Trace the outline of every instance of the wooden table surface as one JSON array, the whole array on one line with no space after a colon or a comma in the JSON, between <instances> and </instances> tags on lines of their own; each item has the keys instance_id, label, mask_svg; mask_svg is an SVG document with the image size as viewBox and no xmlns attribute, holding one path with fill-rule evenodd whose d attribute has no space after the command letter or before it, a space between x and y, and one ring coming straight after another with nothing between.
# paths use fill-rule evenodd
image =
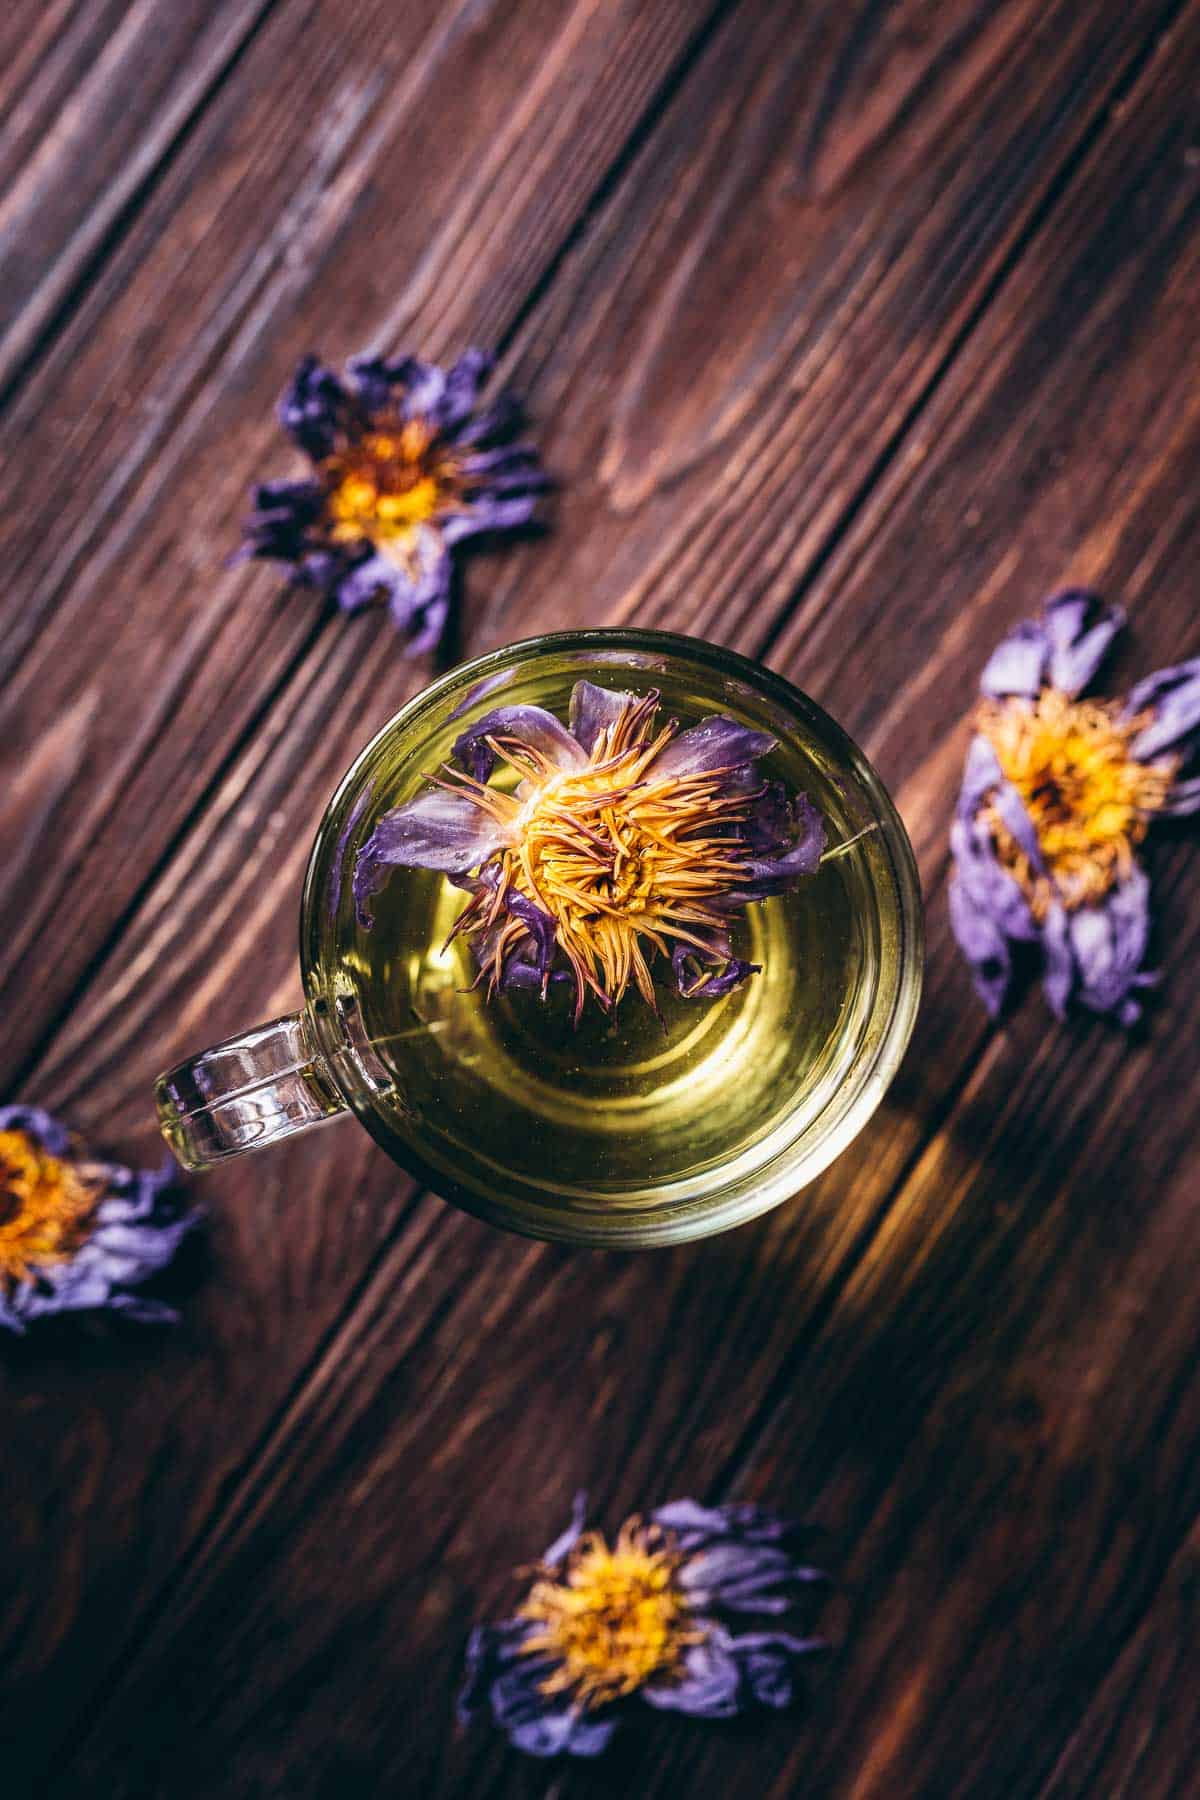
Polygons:
<instances>
[{"instance_id":1,"label":"wooden table surface","mask_svg":"<svg viewBox=\"0 0 1200 1800\"><path fill-rule=\"evenodd\" d=\"M18 0L0 22L2 636L1 1097L38 1099L131 1159L155 1155L151 1078L176 1057L297 1003L297 889L322 804L355 750L426 680L378 613L342 621L282 592L271 568L227 568L252 480L289 464L272 407L301 352L490 344L529 403L562 494L549 535L472 558L451 659L549 628L623 622L691 631L763 659L811 693L861 741L897 797L920 858L930 928L926 1000L902 1074L861 1139L802 1197L727 1237L642 1255L571 1252L498 1234L415 1188L349 1123L204 1179L208 1237L166 1283L185 1313L175 1333L55 1327L3 1347L4 1796L387 1796L1193 1796L1200 1792L1200 1158L1195 1135L1200 856L1181 831L1154 852L1163 994L1133 1042L1100 1021L1057 1027L1036 996L999 1032L987 1026L948 934L946 833L981 662L999 635L1063 581L1092 583L1130 608L1118 682L1200 649L1200 5L1194 0L825 0ZM594 1767L537 1765L452 1720L466 1632L513 1599L512 1574L556 1533L579 1486L604 1525L676 1495L754 1498L819 1522L835 1584L819 1622L837 1643L798 1712L725 1726L651 1718Z\"/></svg>"}]
</instances>

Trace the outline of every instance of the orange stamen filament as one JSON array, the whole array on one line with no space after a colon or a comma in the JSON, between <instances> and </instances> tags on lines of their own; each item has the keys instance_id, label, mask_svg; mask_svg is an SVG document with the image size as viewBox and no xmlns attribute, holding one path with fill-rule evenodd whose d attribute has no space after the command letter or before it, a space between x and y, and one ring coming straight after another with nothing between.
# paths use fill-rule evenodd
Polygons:
<instances>
[{"instance_id":1,"label":"orange stamen filament","mask_svg":"<svg viewBox=\"0 0 1200 1800\"><path fill-rule=\"evenodd\" d=\"M91 1180L76 1166L43 1150L29 1134L19 1129L0 1130L0 1281L12 1286L32 1278L39 1268L68 1259L84 1243L101 1188L99 1180Z\"/></svg>"},{"instance_id":2,"label":"orange stamen filament","mask_svg":"<svg viewBox=\"0 0 1200 1800\"><path fill-rule=\"evenodd\" d=\"M584 1533L571 1552L564 1570L544 1571L517 1612L538 1627L522 1644L522 1653L552 1658L556 1665L540 1684L545 1695L568 1694L584 1711L598 1708L628 1696L652 1680L668 1680L681 1674L687 1649L703 1641L707 1633L675 1580L681 1557L671 1536L634 1518L625 1523L611 1549L600 1532Z\"/></svg>"},{"instance_id":3,"label":"orange stamen filament","mask_svg":"<svg viewBox=\"0 0 1200 1800\"><path fill-rule=\"evenodd\" d=\"M737 828L747 817L748 797L724 792L730 770L655 777L652 764L674 734L671 727L645 738L657 704L649 697L629 704L600 736L585 768L562 770L531 745L509 739L488 739L493 754L520 779L515 793L488 786L448 768L439 784L450 790L463 789L506 828L511 844L497 855L497 885L469 902L451 934L493 931L485 974L494 990L502 975L505 959L526 928L511 921L498 931L506 894L513 889L554 919L557 944L576 982L577 1016L588 990L606 1007L618 1003L631 984L654 1006L653 978L639 939L660 955L670 955L672 939L711 956L711 940L723 936L729 917L709 903L730 890L746 870Z\"/></svg>"}]
</instances>

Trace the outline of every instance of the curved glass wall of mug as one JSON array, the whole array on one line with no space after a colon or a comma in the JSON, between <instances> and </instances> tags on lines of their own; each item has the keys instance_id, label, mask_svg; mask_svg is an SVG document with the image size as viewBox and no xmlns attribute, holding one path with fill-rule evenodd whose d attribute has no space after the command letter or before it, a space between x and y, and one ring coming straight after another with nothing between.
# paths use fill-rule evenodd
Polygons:
<instances>
[{"instance_id":1,"label":"curved glass wall of mug","mask_svg":"<svg viewBox=\"0 0 1200 1800\"><path fill-rule=\"evenodd\" d=\"M915 870L904 829L877 777L837 725L789 685L729 652L695 641L633 631L562 634L513 646L442 679L394 719L353 766L330 808L310 865L301 925L306 992L320 1040L353 1107L384 1147L437 1191L497 1223L536 1235L609 1245L666 1242L725 1228L787 1197L827 1164L873 1110L907 1042L921 984L921 925ZM829 844L821 868L791 893L748 908L734 928L734 950L763 970L718 1001L685 1000L659 964L660 1020L632 990L610 1015L589 1000L576 1026L571 985L487 997L465 940L445 943L466 897L437 873L398 869L377 898L372 928L357 923L349 886L354 856L383 812L417 795L467 722L499 704L532 703L566 718L571 687L580 678L635 692L659 689L664 716L688 725L718 711L777 736L763 771L808 794L825 817Z\"/></svg>"}]
</instances>

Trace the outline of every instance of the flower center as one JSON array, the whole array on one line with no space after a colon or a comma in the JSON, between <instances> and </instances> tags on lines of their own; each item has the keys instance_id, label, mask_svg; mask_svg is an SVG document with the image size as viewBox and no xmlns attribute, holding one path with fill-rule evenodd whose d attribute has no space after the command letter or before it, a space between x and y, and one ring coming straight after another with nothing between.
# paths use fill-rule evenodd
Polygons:
<instances>
[{"instance_id":1,"label":"flower center","mask_svg":"<svg viewBox=\"0 0 1200 1800\"><path fill-rule=\"evenodd\" d=\"M583 1709L597 1708L631 1694L653 1678L679 1674L687 1648L701 1642L706 1634L675 1579L681 1558L670 1535L631 1519L623 1526L611 1550L601 1533L586 1533L573 1548L565 1571L538 1580L517 1614L538 1627L523 1643L523 1653L552 1658L556 1665L541 1684L544 1694L569 1692Z\"/></svg>"},{"instance_id":2,"label":"flower center","mask_svg":"<svg viewBox=\"0 0 1200 1800\"><path fill-rule=\"evenodd\" d=\"M727 918L714 903L745 870L738 828L746 819L747 796L728 792L728 770L655 778L652 763L671 735L667 730L650 740L622 728L636 706L598 739L588 769L563 773L539 761L527 745L497 741L493 748L524 778L517 797L481 787L474 796L513 826L514 845L498 854L499 882L483 918L463 916L459 926L494 925L502 913L505 894L515 889L554 920L557 941L574 973L579 997L589 987L604 1004L619 1002L631 981L653 1007L654 987L643 943L669 957L672 939L704 952L727 927ZM497 979L511 940L525 929L513 919L493 947Z\"/></svg>"},{"instance_id":3,"label":"flower center","mask_svg":"<svg viewBox=\"0 0 1200 1800\"><path fill-rule=\"evenodd\" d=\"M1164 804L1174 771L1174 762L1142 763L1130 754L1130 746L1146 722L1144 718L1121 719L1115 704L1072 700L1057 690L1047 688L1033 702L1015 697L981 708L979 727L994 747L1004 775L1018 792L1036 832L1047 873L1038 873L992 806L987 815L1001 862L1013 873L1040 919L1055 897L1069 909L1096 902L1132 868L1135 849L1145 836L1151 818Z\"/></svg>"},{"instance_id":4,"label":"flower center","mask_svg":"<svg viewBox=\"0 0 1200 1800\"><path fill-rule=\"evenodd\" d=\"M46 1153L24 1130L0 1130L0 1280L12 1286L30 1278L40 1266L66 1260L87 1238L89 1221L99 1196L97 1186L88 1182L72 1164Z\"/></svg>"},{"instance_id":5,"label":"flower center","mask_svg":"<svg viewBox=\"0 0 1200 1800\"><path fill-rule=\"evenodd\" d=\"M454 456L421 419L403 421L378 418L322 462L321 469L326 485L326 512L332 541L349 544L367 539L385 550L426 522L460 486Z\"/></svg>"}]
</instances>

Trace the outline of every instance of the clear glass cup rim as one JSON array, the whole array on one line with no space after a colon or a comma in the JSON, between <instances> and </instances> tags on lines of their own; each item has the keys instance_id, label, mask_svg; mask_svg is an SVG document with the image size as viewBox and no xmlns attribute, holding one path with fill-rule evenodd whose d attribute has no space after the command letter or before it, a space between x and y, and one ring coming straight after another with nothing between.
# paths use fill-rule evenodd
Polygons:
<instances>
[{"instance_id":1,"label":"clear glass cup rim","mask_svg":"<svg viewBox=\"0 0 1200 1800\"><path fill-rule=\"evenodd\" d=\"M903 1057L918 1010L923 974L923 918L918 871L906 829L886 787L863 752L828 713L788 679L736 652L689 635L622 627L599 627L540 634L504 645L445 672L400 707L358 752L324 809L308 861L300 904L300 961L307 1008L316 1014L317 1036L328 1052L335 1042L322 1023L316 949L324 924L323 890L331 848L330 839L361 789L362 773L386 741L436 709L448 694L480 685L489 675L545 657L598 651L683 658L745 683L757 694L805 720L840 760L850 765L871 801L892 868L902 940L890 1013L868 1068L858 1078L858 1091L832 1127L810 1149L801 1166L739 1197L714 1198L696 1208L682 1204L642 1220L617 1212L610 1223L580 1221L509 1204L502 1197L485 1198L448 1180L444 1171L427 1168L415 1152L405 1159L407 1170L461 1209L510 1231L569 1243L616 1248L666 1244L725 1231L773 1208L810 1183L853 1140L879 1104ZM354 1115L390 1154L396 1156L368 1104L352 1092L343 1094Z\"/></svg>"}]
</instances>

